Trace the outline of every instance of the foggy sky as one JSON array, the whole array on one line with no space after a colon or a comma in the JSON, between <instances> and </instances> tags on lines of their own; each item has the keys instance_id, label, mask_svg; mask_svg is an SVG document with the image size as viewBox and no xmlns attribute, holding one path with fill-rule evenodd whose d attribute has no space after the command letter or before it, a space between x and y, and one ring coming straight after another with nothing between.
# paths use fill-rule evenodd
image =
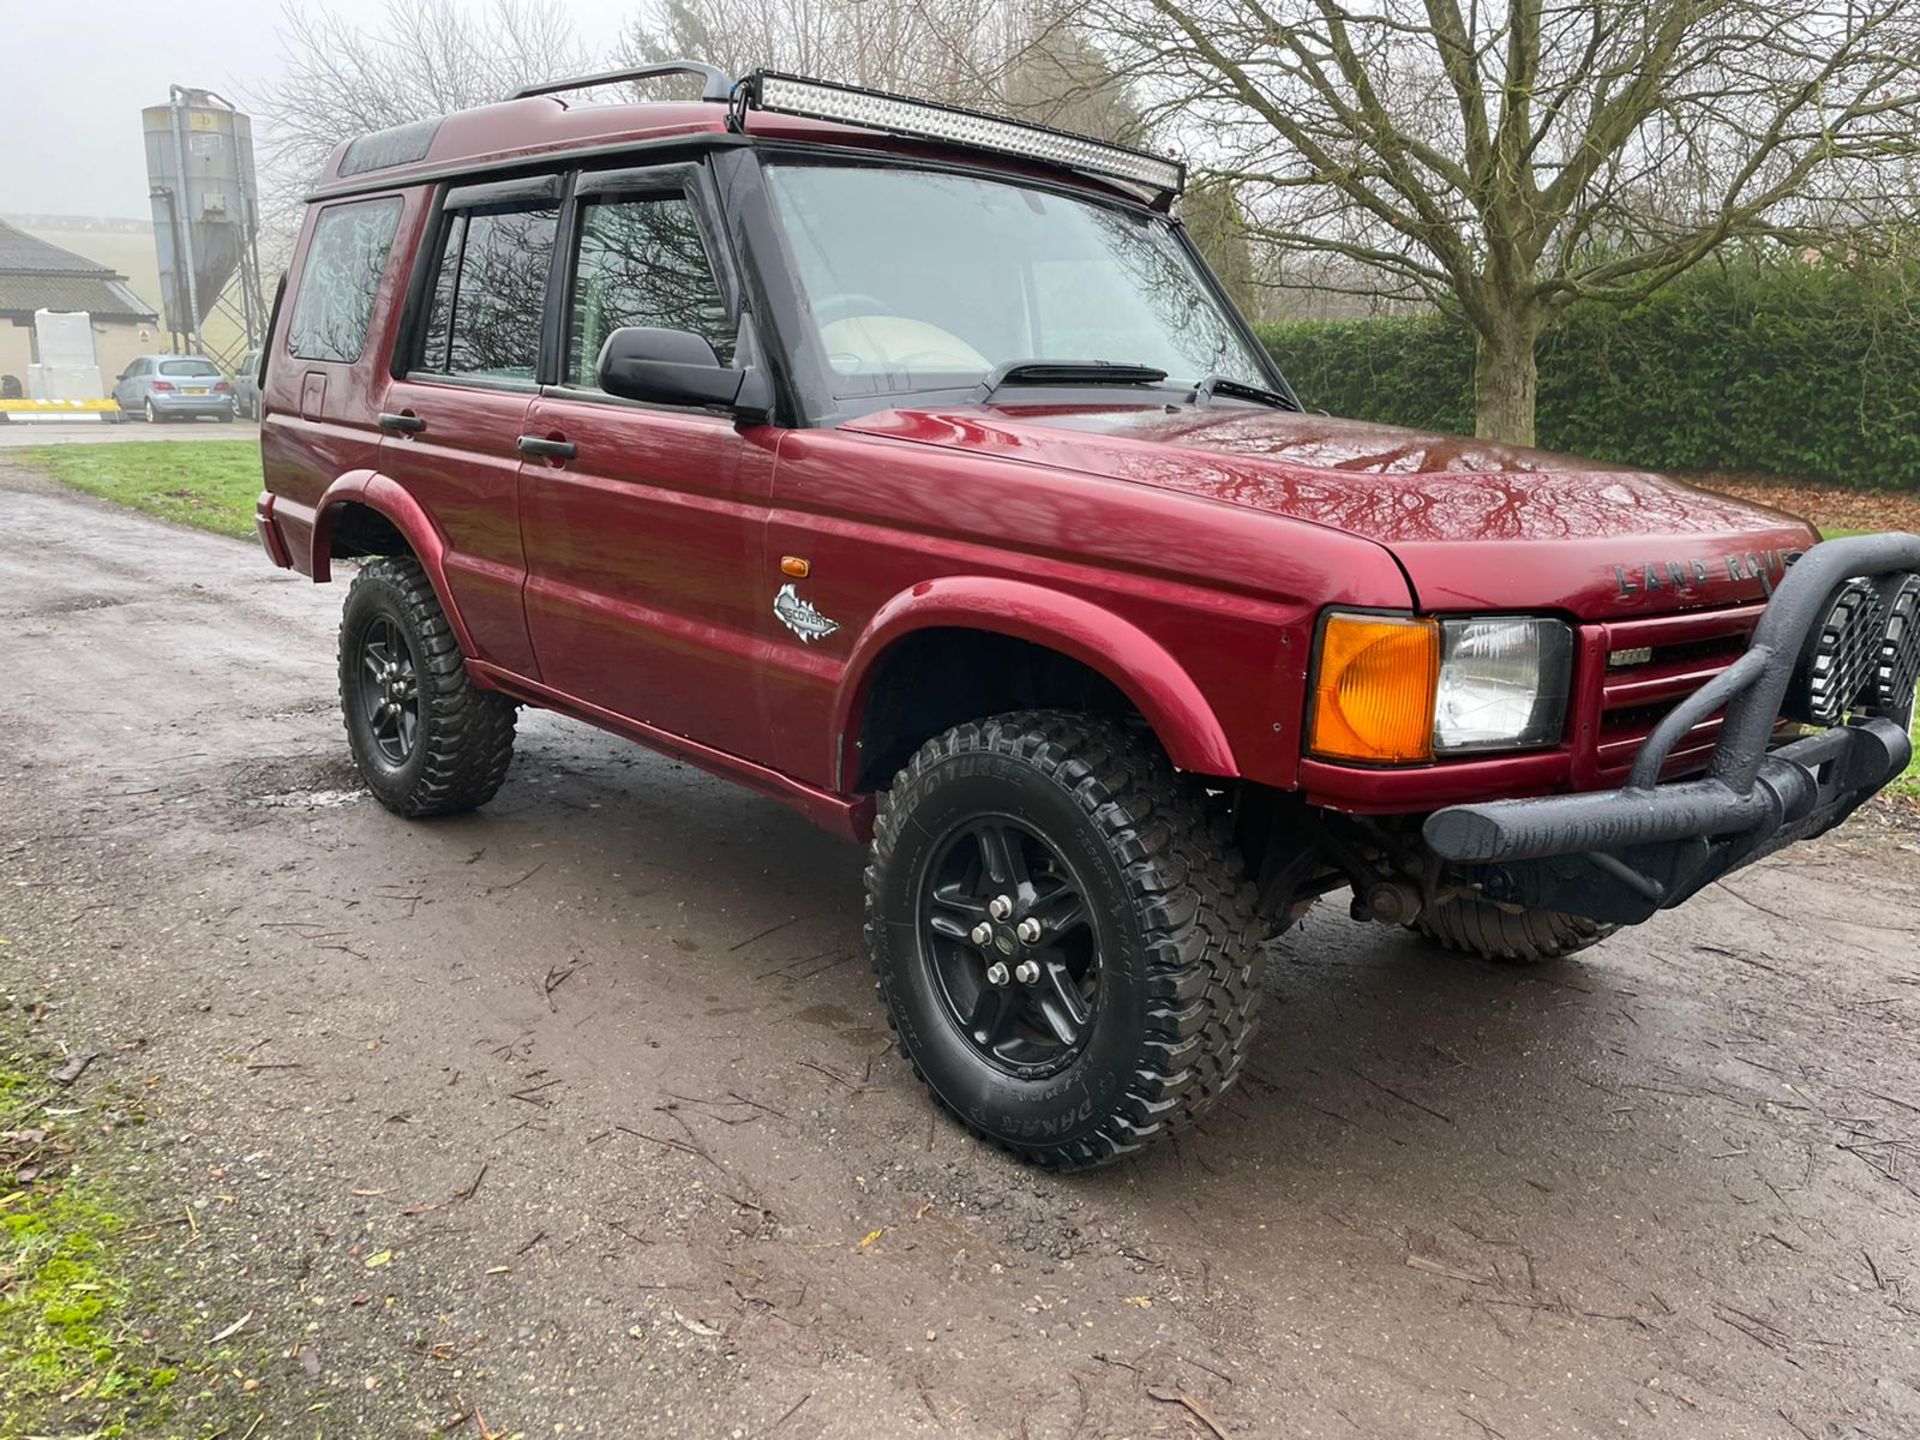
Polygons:
<instances>
[{"instance_id":1,"label":"foggy sky","mask_svg":"<svg viewBox=\"0 0 1920 1440\"><path fill-rule=\"evenodd\" d=\"M142 0L0 0L0 48L5 78L0 83L0 213L41 213L150 219L140 117L143 107L165 103L170 83L213 89L249 112L260 88L283 73L285 61L278 38L280 7L257 0L206 0L190 5ZM641 0L554 0L572 16L580 38L594 50L609 44ZM324 6L371 30L378 27L385 0L323 0ZM256 147L263 155L270 137L255 118ZM478 11L482 0L463 0Z\"/></svg>"}]
</instances>

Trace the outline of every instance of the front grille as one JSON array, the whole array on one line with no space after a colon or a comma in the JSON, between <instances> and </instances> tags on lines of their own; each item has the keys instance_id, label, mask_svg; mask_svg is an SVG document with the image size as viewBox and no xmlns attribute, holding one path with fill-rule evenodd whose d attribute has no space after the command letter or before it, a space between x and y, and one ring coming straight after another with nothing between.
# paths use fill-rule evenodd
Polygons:
<instances>
[{"instance_id":1,"label":"front grille","mask_svg":"<svg viewBox=\"0 0 1920 1440\"><path fill-rule=\"evenodd\" d=\"M1622 784L1643 741L1673 708L1743 654L1766 605L1759 604L1590 625L1581 628L1581 742L1575 746L1575 783L1578 788L1613 788ZM1705 769L1719 732L1723 718L1718 712L1678 741L1663 771L1663 778Z\"/></svg>"}]
</instances>

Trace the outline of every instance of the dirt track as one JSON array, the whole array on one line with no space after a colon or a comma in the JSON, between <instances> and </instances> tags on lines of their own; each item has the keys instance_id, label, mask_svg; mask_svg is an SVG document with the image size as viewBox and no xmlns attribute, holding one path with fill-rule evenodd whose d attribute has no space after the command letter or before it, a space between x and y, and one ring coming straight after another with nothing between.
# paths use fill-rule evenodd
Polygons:
<instances>
[{"instance_id":1,"label":"dirt track","mask_svg":"<svg viewBox=\"0 0 1920 1440\"><path fill-rule=\"evenodd\" d=\"M775 806L575 724L529 713L508 788L479 816L408 826L358 794L333 708L333 628L342 591L274 573L252 548L142 520L0 469L0 983L61 998L54 1029L126 1080L156 1077L155 1185L194 1202L199 1234L173 1258L220 1325L253 1309L267 1434L324 1434L417 1435L474 1407L499 1434L870 1436L1272 1436L1916 1436L1920 1426L1920 828L1883 811L1569 964L1532 972L1465 963L1325 908L1280 943L1247 1083L1197 1137L1094 1176L1051 1180L971 1143L932 1110L888 1045L859 944L858 855Z\"/></svg>"}]
</instances>

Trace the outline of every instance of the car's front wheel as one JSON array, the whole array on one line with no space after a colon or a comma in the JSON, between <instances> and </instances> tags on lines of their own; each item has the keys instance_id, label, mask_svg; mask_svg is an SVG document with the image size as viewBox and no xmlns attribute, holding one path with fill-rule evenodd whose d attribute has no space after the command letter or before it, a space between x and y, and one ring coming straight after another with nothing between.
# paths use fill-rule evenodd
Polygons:
<instances>
[{"instance_id":1,"label":"car's front wheel","mask_svg":"<svg viewBox=\"0 0 1920 1440\"><path fill-rule=\"evenodd\" d=\"M1263 935L1239 861L1158 749L1111 723L1058 712L1031 712L962 724L922 746L881 801L867 875L867 934L880 992L904 1053L937 1099L976 1132L1039 1164L1064 1170L1107 1162L1194 1121L1222 1097L1237 1076L1254 1028L1264 966Z\"/></svg>"},{"instance_id":2,"label":"car's front wheel","mask_svg":"<svg viewBox=\"0 0 1920 1440\"><path fill-rule=\"evenodd\" d=\"M369 561L355 580L345 601L339 647L339 676L343 717L356 765L370 790L389 809L410 819L452 814L476 808L491 798L503 782L511 761L517 707L506 696L475 686L439 601L418 561L409 556Z\"/></svg>"}]
</instances>

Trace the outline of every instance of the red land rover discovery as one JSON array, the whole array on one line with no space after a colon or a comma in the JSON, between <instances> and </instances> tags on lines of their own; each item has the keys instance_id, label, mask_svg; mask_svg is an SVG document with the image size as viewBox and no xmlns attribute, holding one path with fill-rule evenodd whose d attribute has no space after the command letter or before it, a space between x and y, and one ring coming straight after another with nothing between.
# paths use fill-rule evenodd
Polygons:
<instances>
[{"instance_id":1,"label":"red land rover discovery","mask_svg":"<svg viewBox=\"0 0 1920 1440\"><path fill-rule=\"evenodd\" d=\"M1351 888L1354 915L1516 961L1557 957L1678 903L1735 866L1834 825L1906 765L1920 643L1920 538L1890 534L1824 543L1801 521L1621 467L1308 415L1170 214L1184 175L1171 160L990 117L763 72L737 82L705 65L674 64L705 79L700 102L571 107L562 95L631 74L529 89L497 105L362 137L339 150L317 185L263 362L262 540L273 561L326 581L337 558L361 559L340 629L339 682L351 750L372 792L404 817L442 815L485 803L508 774L517 705L543 705L744 782L870 848L865 929L891 1023L932 1093L976 1131L1048 1166L1077 1167L1117 1157L1203 1113L1236 1078L1262 991L1263 942L1330 890Z\"/></svg>"}]
</instances>

